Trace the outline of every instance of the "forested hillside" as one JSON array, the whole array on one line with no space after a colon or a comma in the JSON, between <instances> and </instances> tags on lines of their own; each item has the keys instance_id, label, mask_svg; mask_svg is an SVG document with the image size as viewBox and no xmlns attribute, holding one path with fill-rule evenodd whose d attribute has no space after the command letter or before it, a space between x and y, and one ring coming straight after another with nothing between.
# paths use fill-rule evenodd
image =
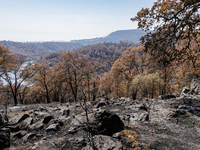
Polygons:
<instances>
[{"instance_id":1,"label":"forested hillside","mask_svg":"<svg viewBox=\"0 0 200 150\"><path fill-rule=\"evenodd\" d=\"M86 46L70 51L77 54L80 56L88 57L87 58L88 60L91 65L93 66L95 70L95 74L99 76L103 73L104 73L110 70L115 61L119 58L126 49L130 47L137 47L142 45L129 42L121 42L119 43L102 43ZM47 64L52 67L57 63L58 63L63 59L61 59L63 52L57 52L53 53L45 55L36 61L36 63L41 64L43 63Z\"/></svg>"},{"instance_id":2,"label":"forested hillside","mask_svg":"<svg viewBox=\"0 0 200 150\"><path fill-rule=\"evenodd\" d=\"M30 42L24 43L20 42L6 41L0 41L0 45L8 47L11 53L15 55L16 57L23 56L25 59L30 60L38 58L41 56L58 51L67 51L75 49L80 47L83 46L77 43L58 42L41 42L33 43L35 42L28 43Z\"/></svg>"},{"instance_id":3,"label":"forested hillside","mask_svg":"<svg viewBox=\"0 0 200 150\"><path fill-rule=\"evenodd\" d=\"M112 33L105 37L90 39L79 40L75 40L68 42L25 42L27 43L8 41L0 41L0 45L8 47L11 53L18 57L19 56L23 56L25 59L30 60L36 59L46 54L49 54L54 52L63 51L67 51L79 48L83 46L91 45L101 43L108 42L115 43L119 43L122 41L132 42L135 43L139 43L139 41L140 37L144 35L146 33L144 31L135 29L136 30L120 30Z\"/></svg>"}]
</instances>

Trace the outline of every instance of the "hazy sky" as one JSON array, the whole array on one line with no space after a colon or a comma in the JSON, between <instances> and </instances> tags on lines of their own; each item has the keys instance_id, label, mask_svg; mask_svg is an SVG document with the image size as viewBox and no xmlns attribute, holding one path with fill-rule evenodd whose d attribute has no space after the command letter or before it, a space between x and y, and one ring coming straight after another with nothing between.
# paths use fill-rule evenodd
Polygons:
<instances>
[{"instance_id":1,"label":"hazy sky","mask_svg":"<svg viewBox=\"0 0 200 150\"><path fill-rule=\"evenodd\" d=\"M151 7L156 0L0 0L0 40L23 41L21 42L30 41L68 41L76 39L84 39L107 36L110 33L117 30L136 29L137 27L137 22L133 23L130 18L135 16L139 10L143 7Z\"/></svg>"}]
</instances>

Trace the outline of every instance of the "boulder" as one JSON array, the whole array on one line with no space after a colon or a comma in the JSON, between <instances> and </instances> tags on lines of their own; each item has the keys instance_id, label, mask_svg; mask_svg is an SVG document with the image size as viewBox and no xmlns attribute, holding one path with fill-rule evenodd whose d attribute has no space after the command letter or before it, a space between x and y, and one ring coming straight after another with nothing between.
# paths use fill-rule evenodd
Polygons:
<instances>
[{"instance_id":1,"label":"boulder","mask_svg":"<svg viewBox=\"0 0 200 150\"><path fill-rule=\"evenodd\" d=\"M29 126L29 129L32 130L38 130L43 128L44 126L43 122L41 121L39 121Z\"/></svg>"},{"instance_id":2,"label":"boulder","mask_svg":"<svg viewBox=\"0 0 200 150\"><path fill-rule=\"evenodd\" d=\"M198 95L200 95L200 79L193 79L191 82L190 87L190 91Z\"/></svg>"},{"instance_id":3,"label":"boulder","mask_svg":"<svg viewBox=\"0 0 200 150\"><path fill-rule=\"evenodd\" d=\"M2 149L10 147L10 129L5 128L1 128L3 129L0 129L0 149Z\"/></svg>"},{"instance_id":4,"label":"boulder","mask_svg":"<svg viewBox=\"0 0 200 150\"><path fill-rule=\"evenodd\" d=\"M86 147L82 148L82 150L95 150L93 149L102 150L119 150L123 148L121 143L116 140L118 139L115 139L109 136L101 135L95 135L93 138L93 144L89 144L89 142ZM94 146L91 146L92 145Z\"/></svg>"},{"instance_id":5,"label":"boulder","mask_svg":"<svg viewBox=\"0 0 200 150\"><path fill-rule=\"evenodd\" d=\"M45 116L49 116L49 113L45 112L34 112L34 116L38 118L39 119L41 119L45 117Z\"/></svg>"},{"instance_id":6,"label":"boulder","mask_svg":"<svg viewBox=\"0 0 200 150\"><path fill-rule=\"evenodd\" d=\"M65 125L63 124L65 123L61 120L54 119L50 120L48 124L50 125L53 124L57 124L57 123L61 126Z\"/></svg>"},{"instance_id":7,"label":"boulder","mask_svg":"<svg viewBox=\"0 0 200 150\"><path fill-rule=\"evenodd\" d=\"M24 142L27 142L28 140L33 138L37 136L36 135L35 133L29 133L27 134L22 138Z\"/></svg>"},{"instance_id":8,"label":"boulder","mask_svg":"<svg viewBox=\"0 0 200 150\"><path fill-rule=\"evenodd\" d=\"M51 120L54 119L54 116L50 115L46 116L45 116L43 120L43 123L46 124Z\"/></svg>"},{"instance_id":9,"label":"boulder","mask_svg":"<svg viewBox=\"0 0 200 150\"><path fill-rule=\"evenodd\" d=\"M121 132L118 132L114 134L111 136L114 138L121 139Z\"/></svg>"},{"instance_id":10,"label":"boulder","mask_svg":"<svg viewBox=\"0 0 200 150\"><path fill-rule=\"evenodd\" d=\"M91 130L92 134L96 135L97 134L107 135L112 136L114 133L119 132L124 129L124 125L122 121L119 116L106 110L100 110L94 113L94 117L95 119L90 121L91 127L90 132Z\"/></svg>"},{"instance_id":11,"label":"boulder","mask_svg":"<svg viewBox=\"0 0 200 150\"><path fill-rule=\"evenodd\" d=\"M12 122L15 124L19 123L29 117L29 114L21 114Z\"/></svg>"},{"instance_id":12,"label":"boulder","mask_svg":"<svg viewBox=\"0 0 200 150\"><path fill-rule=\"evenodd\" d=\"M86 116L83 112L82 114L76 116L71 122L71 126L79 127L82 126L86 125L87 121L86 120ZM92 122L95 120L94 114L88 114L89 121Z\"/></svg>"},{"instance_id":13,"label":"boulder","mask_svg":"<svg viewBox=\"0 0 200 150\"><path fill-rule=\"evenodd\" d=\"M25 131L20 131L16 133L12 136L15 137L16 137L20 139L21 138L25 135L26 135L27 132Z\"/></svg>"},{"instance_id":14,"label":"boulder","mask_svg":"<svg viewBox=\"0 0 200 150\"><path fill-rule=\"evenodd\" d=\"M52 124L46 128L46 132L51 131L56 131L60 129L58 122L57 124Z\"/></svg>"},{"instance_id":15,"label":"boulder","mask_svg":"<svg viewBox=\"0 0 200 150\"><path fill-rule=\"evenodd\" d=\"M135 121L149 121L149 115L146 111L145 113L134 113L132 117L130 119L131 124L134 124Z\"/></svg>"},{"instance_id":16,"label":"boulder","mask_svg":"<svg viewBox=\"0 0 200 150\"><path fill-rule=\"evenodd\" d=\"M63 122L64 123L69 123L73 120L72 119L71 117L59 116L58 120Z\"/></svg>"},{"instance_id":17,"label":"boulder","mask_svg":"<svg viewBox=\"0 0 200 150\"><path fill-rule=\"evenodd\" d=\"M25 129L33 123L33 118L31 117L30 117L26 118L26 119L22 121L21 126L20 128L23 129Z\"/></svg>"},{"instance_id":18,"label":"boulder","mask_svg":"<svg viewBox=\"0 0 200 150\"><path fill-rule=\"evenodd\" d=\"M16 124L18 125L12 125L5 127L8 128L9 128L11 132L16 132L20 131L20 124Z\"/></svg>"}]
</instances>

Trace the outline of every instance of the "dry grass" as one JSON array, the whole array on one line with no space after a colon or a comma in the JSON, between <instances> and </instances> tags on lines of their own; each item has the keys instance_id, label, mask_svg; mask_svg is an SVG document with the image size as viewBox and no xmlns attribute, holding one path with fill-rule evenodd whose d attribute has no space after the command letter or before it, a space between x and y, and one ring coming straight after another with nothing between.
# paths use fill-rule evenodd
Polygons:
<instances>
[{"instance_id":1,"label":"dry grass","mask_svg":"<svg viewBox=\"0 0 200 150\"><path fill-rule=\"evenodd\" d=\"M121 135L127 137L130 135L134 137L136 140L139 136L136 132L129 130L123 130L122 132L121 130Z\"/></svg>"},{"instance_id":2,"label":"dry grass","mask_svg":"<svg viewBox=\"0 0 200 150\"><path fill-rule=\"evenodd\" d=\"M134 150L138 150L145 149L145 150L149 148L148 147L146 144L142 143L137 140L139 137L139 136L135 131L129 130L124 130L120 132L122 136L126 137L126 141L129 145L130 143L133 149L134 147Z\"/></svg>"}]
</instances>

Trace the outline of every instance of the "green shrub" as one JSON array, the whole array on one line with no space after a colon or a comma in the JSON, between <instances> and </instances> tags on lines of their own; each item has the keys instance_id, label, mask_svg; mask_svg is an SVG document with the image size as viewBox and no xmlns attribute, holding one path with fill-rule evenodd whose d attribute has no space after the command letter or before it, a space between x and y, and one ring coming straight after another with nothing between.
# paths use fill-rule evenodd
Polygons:
<instances>
[{"instance_id":1,"label":"green shrub","mask_svg":"<svg viewBox=\"0 0 200 150\"><path fill-rule=\"evenodd\" d=\"M162 81L157 73L152 73L150 74L144 75L142 74L136 75L133 79L131 83L131 90L137 95L136 98L139 99L143 98L144 97L154 98L154 97L159 95L160 91L160 89L161 91L164 84L163 81Z\"/></svg>"}]
</instances>

